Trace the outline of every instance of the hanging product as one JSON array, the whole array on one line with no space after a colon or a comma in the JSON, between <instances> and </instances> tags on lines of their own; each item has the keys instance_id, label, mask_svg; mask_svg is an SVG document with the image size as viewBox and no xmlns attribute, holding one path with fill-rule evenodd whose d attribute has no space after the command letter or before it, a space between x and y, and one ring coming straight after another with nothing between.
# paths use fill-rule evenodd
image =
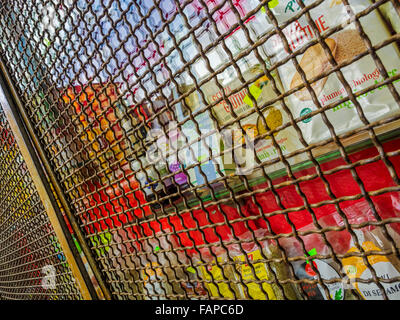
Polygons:
<instances>
[{"instance_id":1,"label":"hanging product","mask_svg":"<svg viewBox=\"0 0 400 320\"><path fill-rule=\"evenodd\" d=\"M317 254L324 255L330 254L328 248L324 243L320 234L312 234L300 238L303 240L309 259L304 259L304 254L300 243L295 237L279 239L279 242L285 250L289 257L303 257L303 260L298 260L291 262L296 275L299 279L314 280L318 280L317 269L329 295L331 300L355 299L350 290L345 288L342 278L339 274L340 266L332 258L322 259L313 259L312 256ZM324 287L318 282L310 283L302 282L300 285L310 300L325 300L329 299ZM298 230L299 231L314 230L312 224ZM337 280L334 282L325 282L328 280Z\"/></svg>"},{"instance_id":2,"label":"hanging product","mask_svg":"<svg viewBox=\"0 0 400 320\"><path fill-rule=\"evenodd\" d=\"M161 193L163 189L161 183L157 182L159 179L156 172L148 162L147 163L146 157L142 157L138 160L134 160L131 164L132 168L136 173L136 178L139 182L145 194L148 201L153 201L155 198L155 193ZM146 169L142 169L142 167L145 168Z\"/></svg>"},{"instance_id":3,"label":"hanging product","mask_svg":"<svg viewBox=\"0 0 400 320\"><path fill-rule=\"evenodd\" d=\"M297 276L301 279L307 279L314 280L319 279L315 270L318 270L323 281L336 279L337 281L329 283L324 282L329 292L331 299L338 300L358 299L356 294L352 292L353 288L357 290L360 297L367 299L383 299L383 295L377 284L373 280L371 271L360 256L352 256L341 259L342 268L339 262L330 257L330 251L320 233L313 233L302 237L307 252L306 261L292 261ZM388 238L384 235L382 227L369 226L361 229L353 229L356 235L359 244L367 254L372 251L392 250ZM368 255L367 259L379 278L389 280L400 276L400 260L394 253L387 255ZM342 255L360 252L349 232L346 229L342 231L331 231L325 232L327 240L336 255ZM357 225L367 222L375 221L370 206L365 200L361 200L343 210L350 225ZM300 242L293 237L278 239L290 257L304 255ZM320 284L305 284L300 284L311 300L327 299L326 292ZM344 222L337 211L318 219L322 228L344 226ZM394 281L387 283L380 281L390 299L399 299L400 282ZM400 236L390 225L386 225L389 234L395 242L397 247L400 240ZM299 231L315 230L315 226L311 224L298 230ZM317 255L327 255L327 259L313 259L312 256ZM355 278L360 278L369 282L356 282ZM375 205L379 215L381 209L379 205ZM392 199L396 202L400 196L396 195ZM397 214L400 208L396 208Z\"/></svg>"},{"instance_id":4,"label":"hanging product","mask_svg":"<svg viewBox=\"0 0 400 320\"><path fill-rule=\"evenodd\" d=\"M344 28L325 39L326 47L330 49L334 60L339 64L346 62L367 51L367 46L350 14L350 9L356 14L370 7L370 1L360 0L351 0L349 8L340 1L324 1L315 8L310 9L310 14L321 34L328 32L333 28L343 24ZM369 54L341 69L343 75L354 94L373 85L378 84L384 80L381 70L375 63ZM372 122L382 119L399 112L399 107L388 89L385 85L361 95L356 98L361 106L368 121ZM307 48L304 53L297 56L298 63L308 81L333 69L329 56L319 43ZM363 125L353 102L348 99L325 112L337 135L356 129ZM319 102L322 107L329 106L348 96L346 89L334 72L328 76L313 82L311 85ZM292 51L299 51L311 41L317 38L305 14L291 23L282 30ZM359 19L365 33L375 46L391 35L376 9ZM302 120L298 124L307 143L315 143L331 137L328 128L320 114ZM307 88L303 88L288 96L289 107L295 118L301 117L318 110ZM398 49L393 43L382 48L377 51L390 77L396 75L400 69L400 58ZM285 91L294 90L303 83L301 75L296 69L293 62L290 60L278 68ZM288 0L282 0L271 10L280 24L284 23L300 12L301 8L296 1ZM268 49L274 63L286 59L289 53L285 49L283 41L279 35L275 35L268 40ZM400 89L399 82L394 87ZM351 20L349 24L345 24L347 20Z\"/></svg>"},{"instance_id":5,"label":"hanging product","mask_svg":"<svg viewBox=\"0 0 400 320\"><path fill-rule=\"evenodd\" d=\"M239 280L238 272L234 268L232 264L229 264L228 258L226 250L219 246L214 245L210 248L205 247L200 249L201 255L201 259L197 260L199 258L194 256L195 263L199 265L198 269L204 281L206 287L211 297L217 297L227 299L237 299L244 296L242 289L238 284ZM206 264L205 266L201 260L204 260Z\"/></svg>"},{"instance_id":6,"label":"hanging product","mask_svg":"<svg viewBox=\"0 0 400 320\"><path fill-rule=\"evenodd\" d=\"M236 221L242 217L241 213L233 206L225 204L215 205L205 202L204 205L204 209L198 207L192 209L188 212L180 212L179 215L174 215L170 218L170 222L178 233L177 235L183 246L187 247L200 246L206 244L218 244L220 240L227 241L232 238L233 233L239 236L249 230L248 229L243 221ZM189 254L195 254L199 253L194 249L188 249ZM255 228L253 224L249 227Z\"/></svg>"},{"instance_id":7,"label":"hanging product","mask_svg":"<svg viewBox=\"0 0 400 320\"><path fill-rule=\"evenodd\" d=\"M241 79L233 77L223 77L223 90L219 89L214 79L201 87L205 93L209 104L216 104L212 109L220 126L229 125L221 134L224 138L225 148L234 148L234 157L235 163L238 167L237 174L254 174L253 170L257 163L254 152L259 161L264 162L278 157L278 152L272 142L271 135L267 133L289 122L288 117L278 102L269 105L269 101L277 97L273 89L272 82L263 72L262 66L258 63L251 66L243 65L241 72L245 81L254 80L249 86L239 90L243 85ZM291 126L273 134L283 154L289 153L301 147L297 134ZM283 164L279 162L268 167L271 172L283 168ZM271 74L278 88L281 88L280 81L273 71ZM260 113L256 112L251 95L256 102ZM248 115L239 120L234 121L238 117Z\"/></svg>"},{"instance_id":8,"label":"hanging product","mask_svg":"<svg viewBox=\"0 0 400 320\"><path fill-rule=\"evenodd\" d=\"M185 150L181 148L184 143L182 135L178 129L171 124L170 125L167 133L159 131L155 134L155 140L149 147L146 154L147 160L149 164L153 165L162 176L169 175L170 177L163 179L163 181L169 193L173 193L176 192L178 185L181 190L187 189L189 181L187 176L183 170L185 166L184 159Z\"/></svg>"},{"instance_id":9,"label":"hanging product","mask_svg":"<svg viewBox=\"0 0 400 320\"><path fill-rule=\"evenodd\" d=\"M140 278L140 272L139 268L141 267L138 255L140 249L137 240L140 234L139 227L136 225L113 231L113 241L114 245L113 254L111 258L114 263L114 267L121 273L120 278L123 285L123 290L131 295L136 299L142 299L144 292L143 283Z\"/></svg>"},{"instance_id":10,"label":"hanging product","mask_svg":"<svg viewBox=\"0 0 400 320\"><path fill-rule=\"evenodd\" d=\"M257 184L254 188L257 192L255 196L256 204L251 197L245 199L246 204L241 209L244 215L258 216L260 218L253 221L257 226L268 230L267 220L275 234L292 232L292 228L284 214L275 212L285 209L290 209L287 216L297 229L304 227L313 222L311 213L304 206L304 200L297 191L296 186L291 178L286 175L271 182L275 187L275 193L279 196L280 202L274 193L270 188L267 182ZM361 190L349 169L337 170L342 166L348 165L343 158L337 158L332 160L320 163L320 168L323 172L331 170L336 172L324 176L336 198L357 196ZM357 166L357 174L368 192L373 192L382 188L395 186L393 179L383 161L377 161ZM317 168L310 166L295 172L295 178L303 180L298 185L310 206L333 199L328 193L322 178L317 176L311 180L305 177L317 174ZM373 201L380 209L381 219L388 219L396 216L398 212L394 204L395 193L387 192L373 197ZM379 150L375 147L368 147L348 155L350 163L379 156ZM313 212L317 219L332 213L335 209L334 204L326 204L313 207ZM383 143L384 152L392 152L398 149L400 138ZM400 157L389 157L398 174L400 166ZM340 203L343 209L355 203L351 201L344 201ZM400 226L392 225L396 232L400 233Z\"/></svg>"},{"instance_id":11,"label":"hanging product","mask_svg":"<svg viewBox=\"0 0 400 320\"><path fill-rule=\"evenodd\" d=\"M190 266L186 268L186 272L188 276L188 281L182 282L181 284L187 295L189 299L196 300L208 300L209 298L203 282L201 281L201 277L198 270L194 267ZM190 264L189 263L189 258L192 261L199 261L198 254L190 254L187 250L188 259L182 251L177 251L180 263Z\"/></svg>"},{"instance_id":12,"label":"hanging product","mask_svg":"<svg viewBox=\"0 0 400 320\"><path fill-rule=\"evenodd\" d=\"M369 254L370 251L381 252L385 250L392 250L391 244L384 232L385 227L390 237L393 239L398 251L400 248L400 235L393 229L391 225L387 224L384 226L370 226L359 229L353 229L356 239L353 238L347 230L339 232L327 232L327 238L330 243L341 243L336 247L337 254L356 253L361 253L355 244L355 240L367 255L366 257L370 265L374 270L377 277L386 280L390 280L394 278L400 278L400 260L396 253L381 255ZM373 278L371 270L361 256L352 256L341 259L346 273L354 287L363 298L367 300L383 300L383 293ZM368 221L376 221L370 205L365 201L361 201L345 210L346 215L350 224L358 225ZM400 280L393 280L390 282L378 281L384 289L389 300L396 300L400 299ZM332 217L338 226L343 226L344 222L336 211ZM368 280L367 283L355 280L356 279ZM392 200L399 200L399 195ZM377 209L379 214L379 206ZM396 208L398 212L400 208Z\"/></svg>"},{"instance_id":13,"label":"hanging product","mask_svg":"<svg viewBox=\"0 0 400 320\"><path fill-rule=\"evenodd\" d=\"M212 183L216 179L221 177L220 172L224 175L232 175L235 171L235 164L231 152L224 154L224 144L219 133L216 128L209 111L199 112L203 105L200 104L199 94L196 90L184 99L184 105L180 103L176 107L179 122L186 121L181 125L182 135L187 139L190 146L185 149L184 156L185 166L191 166L200 163L193 168L188 169L190 181L195 186L204 184L206 178L208 183ZM195 87L183 83L179 89L179 95L185 94L190 89ZM194 117L195 122L189 118L189 112L188 107L192 113L198 114ZM211 133L212 129L216 132ZM200 141L195 142L196 138Z\"/></svg>"},{"instance_id":14,"label":"hanging product","mask_svg":"<svg viewBox=\"0 0 400 320\"><path fill-rule=\"evenodd\" d=\"M89 234L93 232L93 228L100 230L105 230L116 227L120 227L124 224L152 214L151 208L147 205L143 192L139 190L139 184L135 181L132 173L124 178L120 177L121 181L105 186L97 180L88 181L82 186L83 198L81 200L85 210L82 214L82 218L86 224L86 228ZM77 209L82 212L82 207Z\"/></svg>"},{"instance_id":15,"label":"hanging product","mask_svg":"<svg viewBox=\"0 0 400 320\"><path fill-rule=\"evenodd\" d=\"M260 244L253 241L249 242L247 241L242 243L241 247L238 245L230 245L230 252L234 257L234 261L238 263L236 267L243 279L251 282L246 283L247 291L243 286L242 290L246 299L267 300L282 300L284 296L281 289L277 285L276 281L283 280L287 280L289 274L287 266L283 263L271 262L257 262L258 260L275 258L280 258L281 254L275 245L270 241L263 240ZM281 284L286 298L294 301L298 297L291 284ZM259 229L254 232L256 239L261 238L268 234L266 230ZM245 240L251 239L251 233L247 232L239 238ZM274 282L272 284L266 283L258 283L255 281L267 281L269 280ZM245 254L252 267L246 263L246 259ZM275 273L275 279L272 274L271 270Z\"/></svg>"},{"instance_id":16,"label":"hanging product","mask_svg":"<svg viewBox=\"0 0 400 320\"><path fill-rule=\"evenodd\" d=\"M91 162L98 176L103 177L111 175L113 170L117 168L121 168L127 165L125 153L129 148L124 138L125 135L115 109L120 107L120 103L118 100L117 86L113 84L92 84L83 87L79 86L69 87L63 98L65 104L73 104L76 112L82 125L80 134L80 138L83 144L87 154L86 162Z\"/></svg>"}]
</instances>

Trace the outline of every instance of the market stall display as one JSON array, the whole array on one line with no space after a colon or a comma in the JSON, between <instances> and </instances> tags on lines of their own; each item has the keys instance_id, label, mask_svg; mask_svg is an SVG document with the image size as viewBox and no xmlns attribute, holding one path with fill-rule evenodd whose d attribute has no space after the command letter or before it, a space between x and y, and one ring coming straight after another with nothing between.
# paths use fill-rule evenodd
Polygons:
<instances>
[{"instance_id":1,"label":"market stall display","mask_svg":"<svg viewBox=\"0 0 400 320\"><path fill-rule=\"evenodd\" d=\"M118 299L164 300L169 299L340 300L399 299L400 263L400 181L399 8L396 1L326 0L297 1L293 0L176 0L56 1L60 14L41 3L16 1L19 19L1 6L0 51L7 59L5 65L0 61L1 72L8 72L20 98L19 112L54 188L53 192L68 214L68 233L81 236L76 242L92 266L106 296ZM14 43L18 49L13 55L5 41L13 30L10 21L14 21L23 36ZM61 266L69 267L56 242L50 243ZM22 214L33 201L28 197L18 199ZM43 19L54 19L55 25L47 30ZM7 153L7 132L0 132L6 145L2 150ZM6 168L0 161L0 180ZM26 188L23 180L15 184L22 190ZM32 17L22 14L32 8ZM42 18L36 12L47 8Z\"/></svg>"}]
</instances>

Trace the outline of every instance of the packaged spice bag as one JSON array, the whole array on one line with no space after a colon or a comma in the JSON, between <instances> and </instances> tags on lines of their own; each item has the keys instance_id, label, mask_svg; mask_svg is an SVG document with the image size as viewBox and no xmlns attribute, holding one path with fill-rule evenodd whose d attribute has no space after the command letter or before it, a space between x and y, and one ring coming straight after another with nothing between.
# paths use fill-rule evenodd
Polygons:
<instances>
[{"instance_id":1,"label":"packaged spice bag","mask_svg":"<svg viewBox=\"0 0 400 320\"><path fill-rule=\"evenodd\" d=\"M161 267L158 262L154 261L147 260L144 256L140 256L140 259L145 267L142 271L142 276L144 288L145 300L166 300L166 296L171 294L170 289L166 284L162 271Z\"/></svg>"},{"instance_id":2,"label":"packaged spice bag","mask_svg":"<svg viewBox=\"0 0 400 320\"><path fill-rule=\"evenodd\" d=\"M228 126L221 132L226 150L234 148L233 154L235 163L237 167L236 173L249 175L253 173L254 168L257 164L256 156L261 163L277 158L279 154L272 141L271 136L268 132L290 122L288 116L281 106L279 101L268 104L278 96L273 89L272 80L274 80L277 87L281 89L280 77L274 72L270 73L273 79L269 79L264 73L262 66L254 61L252 65L243 65L240 72L245 81L255 80L246 87L239 77L235 77L230 74L221 74L218 80L223 90L218 87L214 78L201 87L206 96L208 105L213 105L212 110L220 126ZM274 133L275 140L284 155L302 147L293 126L290 126L282 130ZM269 166L269 170L273 171L283 168L283 164L279 162ZM255 99L260 113L257 112L251 96ZM300 160L302 156L296 156L288 161Z\"/></svg>"},{"instance_id":3,"label":"packaged spice bag","mask_svg":"<svg viewBox=\"0 0 400 320\"><path fill-rule=\"evenodd\" d=\"M124 284L126 288L125 291L131 292L136 299L142 299L144 294L143 283L140 279L140 261L138 257L138 253L140 250L137 240L136 240L139 235L139 229L135 226L131 227L127 227L115 230L112 231L114 247L112 251L112 258L115 263L114 267L118 269L120 273L123 273Z\"/></svg>"},{"instance_id":4,"label":"packaged spice bag","mask_svg":"<svg viewBox=\"0 0 400 320\"><path fill-rule=\"evenodd\" d=\"M180 283L182 287L186 292L188 298L192 300L203 300L208 299L207 291L201 281L200 282L201 278L199 273L194 266L191 266L189 259L193 261L200 261L197 253L189 253L185 254L183 250L176 252L178 257L179 263L185 266L185 273L186 275L185 280ZM198 258L193 258L194 255Z\"/></svg>"},{"instance_id":5,"label":"packaged spice bag","mask_svg":"<svg viewBox=\"0 0 400 320\"><path fill-rule=\"evenodd\" d=\"M400 277L400 258L394 253L386 255L370 254L368 252L373 251L378 252L386 250L392 251L389 235L393 240L396 248L400 249L400 236L388 223L386 227L389 237L385 234L384 227L371 225L358 229L353 229L356 239L353 238L347 230L339 232L328 232L327 237L329 242L334 243L340 238L342 241L342 245L336 248L339 253L344 254L359 253L361 252L356 245L356 241L367 255L367 259L370 265L374 270L378 278L389 280L393 278ZM361 256L350 256L342 259L342 263L345 271L352 284L363 299L370 300L379 300L383 299L383 294L377 283L373 279L372 272ZM346 215L350 224L361 224L367 222L376 222L370 206L365 200L349 207L345 211ZM400 281L385 282L379 281L386 293L387 297L391 300L396 300L400 299ZM343 226L344 222L335 211L333 217L339 226ZM356 277L369 282L356 282Z\"/></svg>"},{"instance_id":6,"label":"packaged spice bag","mask_svg":"<svg viewBox=\"0 0 400 320\"><path fill-rule=\"evenodd\" d=\"M348 9L341 1L327 0L309 11L321 35L342 24L343 28L329 36L325 41L332 54L334 60L339 64L350 60L367 51L367 46L356 25L351 19ZM341 69L346 80L354 93L383 81L383 77L372 56L368 54ZM369 122L377 121L400 111L386 84L378 88L357 97L365 115ZM326 52L319 43L307 48L303 53L295 56L308 81L327 72L333 67ZM325 112L337 135L357 128L363 125L352 101L348 100ZM346 89L335 73L314 82L311 85L321 106L330 105L348 96ZM305 15L301 15L282 30L291 50L295 52L301 49L311 41L317 38ZM361 26L374 46L391 35L376 9L360 18ZM309 144L330 138L330 133L320 114L307 118L298 123L305 139ZM289 106L295 118L304 116L319 109L314 103L308 90L304 87L289 96ZM286 92L304 84L300 74L296 69L292 60L277 68ZM390 76L396 75L400 67L399 51L393 43L378 50L378 54ZM271 9L280 25L299 13L301 8L295 0L283 0ZM273 63L281 61L287 57L288 53L284 47L282 38L277 33L269 41L268 49ZM350 8L356 14L366 9L371 5L371 1L359 0L349 0ZM316 1L307 1L304 5L310 5ZM400 89L399 83L395 83L395 88Z\"/></svg>"},{"instance_id":7,"label":"packaged spice bag","mask_svg":"<svg viewBox=\"0 0 400 320\"><path fill-rule=\"evenodd\" d=\"M280 262L275 262L271 262L271 267L274 271L276 275L277 280L281 280L294 279L294 277L291 273L288 265L284 261ZM283 259L283 253L278 247L275 241L267 241L263 247L266 254L269 259ZM292 300L301 299L301 295L298 290L293 284L289 283L284 283L286 284L280 283L283 288L285 295L287 299ZM278 289L276 284L272 284L276 293L278 299L282 299L284 298L281 292L281 289Z\"/></svg>"},{"instance_id":8,"label":"packaged spice bag","mask_svg":"<svg viewBox=\"0 0 400 320\"><path fill-rule=\"evenodd\" d=\"M318 254L328 256L330 252L321 235L317 233L313 233L302 237L307 254L308 259L304 258L305 255L299 240L294 237L288 238L280 238L279 242L286 252L289 257L299 257L304 259L296 260L291 262L298 280L318 280L318 276L316 271L318 271L325 288L318 282L311 283L304 281L300 283L301 289L306 294L308 299L313 300L327 300L329 295L331 300L351 300L355 299L354 295L345 286L339 273L341 269L340 265L330 257L325 259L314 259L311 257ZM315 230L313 223L298 230L301 231ZM334 282L327 283L326 280L337 280Z\"/></svg>"},{"instance_id":9,"label":"packaged spice bag","mask_svg":"<svg viewBox=\"0 0 400 320\"><path fill-rule=\"evenodd\" d=\"M204 106L201 102L200 92L194 91L185 98L183 103L176 104L177 121L183 122L181 129L182 134L190 145L189 148L185 148L184 159L185 166L191 166L200 163L200 164L188 170L190 181L193 185L203 185L206 181L210 183L221 177L221 173L228 176L235 172L235 165L230 152L225 155L223 141L209 110L204 110L203 112L199 112ZM190 90L194 89L194 85L184 83L179 86L176 95L177 97L185 94ZM190 111L195 114L194 121L190 118Z\"/></svg>"},{"instance_id":10,"label":"packaged spice bag","mask_svg":"<svg viewBox=\"0 0 400 320\"><path fill-rule=\"evenodd\" d=\"M97 173L97 175L102 177L107 176L112 177L113 170L125 166L127 163L125 151L129 149L128 143L124 138L125 133L123 128L119 122L118 117L123 114L121 102L118 97L118 84L91 84L91 85L68 87L67 92L62 97L65 104L72 104L79 119L79 124L77 130L80 139L84 146L87 156L86 161L93 162L93 166Z\"/></svg>"},{"instance_id":11,"label":"packaged spice bag","mask_svg":"<svg viewBox=\"0 0 400 320\"><path fill-rule=\"evenodd\" d=\"M385 18L388 20L395 32L399 33L400 31L400 18L398 13L391 2L387 2L385 3L379 7Z\"/></svg>"},{"instance_id":12,"label":"packaged spice bag","mask_svg":"<svg viewBox=\"0 0 400 320\"><path fill-rule=\"evenodd\" d=\"M152 165L149 164L145 157L141 157L139 160L135 160L131 162L132 169L136 172L136 178L140 184L148 200L151 201L155 199L154 193L158 193L162 191L162 187L161 183L157 182L159 179ZM152 184L152 187L149 185Z\"/></svg>"},{"instance_id":13,"label":"packaged spice bag","mask_svg":"<svg viewBox=\"0 0 400 320\"><path fill-rule=\"evenodd\" d=\"M333 300L352 299L382 299L383 295L378 285L374 282L371 271L362 257L353 255L361 252L356 245L356 241L367 255L368 262L375 271L378 277L387 280L400 276L400 259L395 253L384 255L367 253L373 251L393 250L391 243L382 226L375 226L371 224L377 222L368 203L362 199L347 207L342 210L345 215L349 225L355 226L367 223L366 227L359 228L351 227L355 234L355 239L347 229L340 231L327 231L323 230L319 232L301 236L307 253L307 259L291 262L299 279L308 279L313 280L318 279L316 269L320 273L322 280L338 280L331 283L325 283L330 295ZM295 237L278 239L290 257L304 257L304 252L300 243ZM344 221L340 214L335 211L317 220L323 229L329 227L345 227ZM327 299L326 292L320 284L301 283L302 287L309 299ZM399 299L399 281L394 280L390 283L380 282L390 299ZM394 241L395 247L400 248L400 236L391 225L386 224L388 234ZM398 215L398 196L394 194L390 197L392 201L393 213L385 213L386 217ZM311 224L298 230L303 231L316 230L316 227ZM381 204L374 203L374 207L381 216ZM318 254L328 257L323 259L315 259L311 257ZM332 257L332 253L327 244L332 247L333 252L336 256L336 260ZM365 279L367 283L357 282L356 278ZM327 243L323 239L322 232L326 235ZM348 255L344 258L339 258L338 255Z\"/></svg>"},{"instance_id":14,"label":"packaged spice bag","mask_svg":"<svg viewBox=\"0 0 400 320\"><path fill-rule=\"evenodd\" d=\"M148 163L154 166L159 173L169 175L168 171L171 173L175 173L170 179L163 179L166 187L172 191L176 191L176 185L182 190L188 187L188 178L183 169L185 168L184 157L185 159L186 148L183 148L184 142L183 137L175 122L170 122L170 126L165 129L167 132L160 130L156 130L152 131L154 141L150 145L147 151L146 156Z\"/></svg>"},{"instance_id":15,"label":"packaged spice bag","mask_svg":"<svg viewBox=\"0 0 400 320\"><path fill-rule=\"evenodd\" d=\"M247 288L241 288L244 294L246 299L269 300L280 300L284 299L284 295L288 299L295 300L297 296L291 284L281 284L285 295L278 286L276 281L288 279L288 270L286 265L281 262L268 262L270 263L256 261L265 259L273 259L280 258L281 254L276 246L265 240L258 244L253 241L249 242L243 242L240 249L239 244L231 245L230 252L233 256L234 261L237 262L236 268L244 281L251 281L244 284ZM259 229L254 232L256 237L260 238L268 233L265 230ZM251 234L248 232L239 238L246 240L251 239ZM274 280L272 284L266 282L262 283L255 282L262 280ZM246 263L246 256L252 266ZM272 273L271 268L275 275L274 277Z\"/></svg>"},{"instance_id":16,"label":"packaged spice bag","mask_svg":"<svg viewBox=\"0 0 400 320\"><path fill-rule=\"evenodd\" d=\"M209 293L210 297L214 297L228 299L237 299L243 297L244 295L241 289L238 285L238 276L232 264L229 263L226 250L218 246L214 246L210 248L205 247L199 250L201 254L201 259L194 257L195 262L198 267L199 272L205 284L205 286ZM208 265L203 265L202 259ZM214 254L211 253L211 249ZM216 255L216 258L213 256Z\"/></svg>"}]
</instances>

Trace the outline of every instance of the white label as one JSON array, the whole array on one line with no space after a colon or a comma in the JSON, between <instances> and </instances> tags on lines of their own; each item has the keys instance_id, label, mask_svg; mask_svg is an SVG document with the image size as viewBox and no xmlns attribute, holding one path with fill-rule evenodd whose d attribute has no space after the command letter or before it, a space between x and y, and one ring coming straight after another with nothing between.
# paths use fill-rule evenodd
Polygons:
<instances>
[{"instance_id":1,"label":"white label","mask_svg":"<svg viewBox=\"0 0 400 320\"><path fill-rule=\"evenodd\" d=\"M325 262L321 260L315 259L317 260L313 260L316 264L319 272L323 280L328 280L336 278L340 278L339 274L335 271L335 269ZM344 290L343 283L341 282L337 282L335 283L325 283L325 284L329 291L331 299L336 300L343 300L344 298ZM323 288L319 283L318 286L325 300L327 300L326 294L324 289Z\"/></svg>"},{"instance_id":2,"label":"white label","mask_svg":"<svg viewBox=\"0 0 400 320\"><path fill-rule=\"evenodd\" d=\"M364 233L360 230L354 230L355 235L357 238L358 242L360 245L365 242L365 240ZM353 238L352 241L354 244ZM351 245L354 246L356 245Z\"/></svg>"},{"instance_id":3,"label":"white label","mask_svg":"<svg viewBox=\"0 0 400 320\"><path fill-rule=\"evenodd\" d=\"M376 283L363 283L359 282L358 285L359 290L365 299L370 300L384 300L383 295L381 290ZM400 274L394 267L391 263L387 262L378 262L373 265L374 270L375 270L378 277L386 279L389 279L400 276ZM390 300L400 300L400 282L387 283L381 282L380 283L384 288L387 295ZM373 279L372 275L369 269L367 269L361 274L360 278L367 280Z\"/></svg>"}]
</instances>

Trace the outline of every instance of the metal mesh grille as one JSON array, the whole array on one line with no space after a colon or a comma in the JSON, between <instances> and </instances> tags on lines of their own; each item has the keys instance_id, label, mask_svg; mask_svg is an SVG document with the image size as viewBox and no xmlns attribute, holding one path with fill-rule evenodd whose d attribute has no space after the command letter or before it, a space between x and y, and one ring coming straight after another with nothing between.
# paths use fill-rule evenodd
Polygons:
<instances>
[{"instance_id":1,"label":"metal mesh grille","mask_svg":"<svg viewBox=\"0 0 400 320\"><path fill-rule=\"evenodd\" d=\"M13 80L38 139L67 197L114 297L122 299L398 299L400 275L399 250L399 101L399 7L397 1L320 0L316 1L197 0L89 1L14 1L1 1L0 44L2 58Z\"/></svg>"},{"instance_id":2,"label":"metal mesh grille","mask_svg":"<svg viewBox=\"0 0 400 320\"><path fill-rule=\"evenodd\" d=\"M1 178L2 182L1 195L1 228L0 293L1 299L47 299L51 300L66 299L80 299L81 296L62 250L39 197L25 163L15 141L9 125L1 108L0 113L1 135Z\"/></svg>"}]
</instances>

